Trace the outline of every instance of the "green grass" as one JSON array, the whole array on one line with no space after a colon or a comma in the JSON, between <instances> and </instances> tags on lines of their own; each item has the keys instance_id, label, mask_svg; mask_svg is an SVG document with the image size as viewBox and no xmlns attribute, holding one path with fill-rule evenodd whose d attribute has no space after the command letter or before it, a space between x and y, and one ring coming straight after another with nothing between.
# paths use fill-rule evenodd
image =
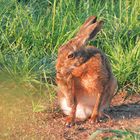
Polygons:
<instances>
[{"instance_id":1,"label":"green grass","mask_svg":"<svg viewBox=\"0 0 140 140\"><path fill-rule=\"evenodd\" d=\"M102 49L108 56L112 64L114 74L115 74L118 80L119 86L120 89L124 87L130 91L138 93L140 90L140 0L132 0L105 1L89 0L85 1L63 0L40 0L39 2L36 0L28 0L26 3L24 2L19 3L15 0L0 0L0 61L0 67L1 73L6 74L6 78L8 76L10 80L16 81L18 83L41 83L45 81L50 82L54 81L55 75L55 62L57 55L57 51L60 45L64 43L71 38L72 38L80 26L88 16L93 15L97 15L99 19L103 19L105 22L104 26L101 32L96 39L96 41L92 41L91 43ZM3 79L7 81L7 78Z\"/></svg>"},{"instance_id":2,"label":"green grass","mask_svg":"<svg viewBox=\"0 0 140 140\"><path fill-rule=\"evenodd\" d=\"M105 137L101 140L139 140L140 138L140 132L139 131L137 132L133 132L129 130L120 130L106 129L101 129L103 130L98 130L91 134L91 135L88 140L99 139L98 135L104 133L111 133L114 135L110 137Z\"/></svg>"}]
</instances>

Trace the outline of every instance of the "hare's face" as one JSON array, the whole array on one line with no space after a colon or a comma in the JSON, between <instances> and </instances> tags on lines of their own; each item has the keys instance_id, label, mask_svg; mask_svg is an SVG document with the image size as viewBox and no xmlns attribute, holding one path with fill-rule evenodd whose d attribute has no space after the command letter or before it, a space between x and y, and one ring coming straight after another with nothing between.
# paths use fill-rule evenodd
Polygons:
<instances>
[{"instance_id":1,"label":"hare's face","mask_svg":"<svg viewBox=\"0 0 140 140\"><path fill-rule=\"evenodd\" d=\"M69 52L65 58L65 62L64 60L63 65L60 69L60 73L66 75L64 74L69 74L73 71L72 70L79 66L83 64L89 59L89 55L85 48L80 48L82 49L79 49L75 51L72 52L71 50L70 53Z\"/></svg>"},{"instance_id":2,"label":"hare's face","mask_svg":"<svg viewBox=\"0 0 140 140\"><path fill-rule=\"evenodd\" d=\"M76 53L75 53L78 48L78 47L82 46L80 44L80 42L78 42L77 38L75 38L71 40L59 48L57 61L56 68L57 72L61 72L61 70L66 68L67 66L67 70L69 67L71 70L70 65L71 67L79 65L82 61L83 63L83 59L85 59L81 56L78 56L78 58Z\"/></svg>"},{"instance_id":3,"label":"hare's face","mask_svg":"<svg viewBox=\"0 0 140 140\"><path fill-rule=\"evenodd\" d=\"M70 74L73 69L79 66L84 63L87 59L87 58L86 54L83 54L79 52L79 54L76 50L76 52L69 53L66 57L66 58L63 64L63 67L61 67L60 72L60 73L65 75L66 74Z\"/></svg>"}]
</instances>

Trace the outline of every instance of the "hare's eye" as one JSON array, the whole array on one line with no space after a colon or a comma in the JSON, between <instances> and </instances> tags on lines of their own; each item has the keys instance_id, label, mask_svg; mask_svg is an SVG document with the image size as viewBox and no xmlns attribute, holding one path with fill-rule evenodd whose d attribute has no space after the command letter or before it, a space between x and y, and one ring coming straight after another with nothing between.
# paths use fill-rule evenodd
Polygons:
<instances>
[{"instance_id":1,"label":"hare's eye","mask_svg":"<svg viewBox=\"0 0 140 140\"><path fill-rule=\"evenodd\" d=\"M70 53L68 56L69 59L73 59L75 56L75 54L74 53Z\"/></svg>"}]
</instances>

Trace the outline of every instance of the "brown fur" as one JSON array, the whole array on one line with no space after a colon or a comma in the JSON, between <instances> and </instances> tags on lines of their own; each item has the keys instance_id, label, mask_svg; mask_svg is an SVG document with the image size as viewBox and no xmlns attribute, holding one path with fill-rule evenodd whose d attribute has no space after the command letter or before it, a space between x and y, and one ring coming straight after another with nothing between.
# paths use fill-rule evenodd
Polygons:
<instances>
[{"instance_id":1,"label":"brown fur","mask_svg":"<svg viewBox=\"0 0 140 140\"><path fill-rule=\"evenodd\" d=\"M103 22L101 21L97 22L95 16L90 16L81 27L75 38L74 38L59 48L57 61L56 66L57 75L56 73L56 81L59 89L58 94L59 100L64 113L68 115L66 122L70 126L74 121L75 117L82 117L85 119L90 116L92 121L96 121L99 115L101 115L103 110L108 107L115 91L117 87L117 83L115 77L114 77L108 60L105 54L100 50L93 46L86 46L86 43L94 37L100 30L102 26ZM84 109L87 110L88 111L84 111Z\"/></svg>"}]
</instances>

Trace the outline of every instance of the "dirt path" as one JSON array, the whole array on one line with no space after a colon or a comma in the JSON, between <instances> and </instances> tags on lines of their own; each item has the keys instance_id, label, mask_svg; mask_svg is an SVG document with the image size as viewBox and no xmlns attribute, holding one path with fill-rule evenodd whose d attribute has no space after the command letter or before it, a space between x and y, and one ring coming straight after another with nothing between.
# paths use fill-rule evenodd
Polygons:
<instances>
[{"instance_id":1,"label":"dirt path","mask_svg":"<svg viewBox=\"0 0 140 140\"><path fill-rule=\"evenodd\" d=\"M17 123L10 123L11 128L8 134L4 132L0 134L0 139L5 140L3 139L18 140L31 140L29 139L38 140L85 140L94 132L99 129L127 129L132 130L132 131L137 129L140 128L140 95L136 95L130 97L124 101L124 98L122 94L118 94L120 95L115 96L112 102L111 108L110 109L107 113L111 116L111 120L104 118L100 123L90 124L89 121L78 123L74 126L71 128L65 128L64 123L65 116L63 114L58 108L59 108L55 103L54 108L54 112L50 112L46 111L41 113L33 113L29 110L22 114L22 111L20 111L20 116L22 116L22 119L19 118L19 115L13 114L13 118L18 118L16 122ZM17 108L20 108L20 104L19 107L17 104ZM104 133L101 137L106 135ZM22 102L21 105L26 103ZM27 105L26 108L27 110Z\"/></svg>"}]
</instances>

